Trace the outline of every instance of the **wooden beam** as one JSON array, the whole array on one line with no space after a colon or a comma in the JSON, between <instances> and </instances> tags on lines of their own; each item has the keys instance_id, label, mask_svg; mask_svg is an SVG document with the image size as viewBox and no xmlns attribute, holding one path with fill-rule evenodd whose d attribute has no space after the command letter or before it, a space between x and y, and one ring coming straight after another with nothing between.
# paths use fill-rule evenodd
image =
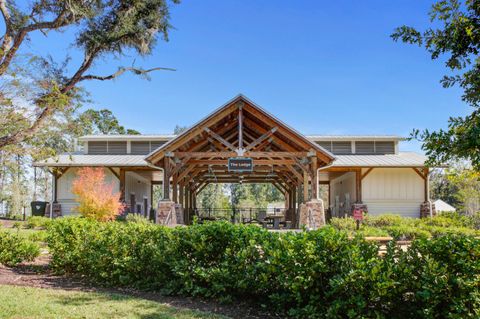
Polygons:
<instances>
[{"instance_id":1,"label":"wooden beam","mask_svg":"<svg viewBox=\"0 0 480 319\"><path fill-rule=\"evenodd\" d=\"M428 177L418 169L416 168L411 168L424 180Z\"/></svg>"},{"instance_id":2,"label":"wooden beam","mask_svg":"<svg viewBox=\"0 0 480 319\"><path fill-rule=\"evenodd\" d=\"M317 162L317 157L311 157L312 175L312 183L311 181L312 189L312 197L313 199L317 199L318 195L318 189Z\"/></svg>"},{"instance_id":3,"label":"wooden beam","mask_svg":"<svg viewBox=\"0 0 480 319\"><path fill-rule=\"evenodd\" d=\"M120 169L119 178L120 196L120 200L121 202L125 202L125 176L126 174L125 169L121 168Z\"/></svg>"},{"instance_id":4,"label":"wooden beam","mask_svg":"<svg viewBox=\"0 0 480 319\"><path fill-rule=\"evenodd\" d=\"M303 172L303 197L304 203L308 202L308 173L305 169Z\"/></svg>"},{"instance_id":5,"label":"wooden beam","mask_svg":"<svg viewBox=\"0 0 480 319\"><path fill-rule=\"evenodd\" d=\"M368 168L366 172L361 175L361 180L362 180L375 168L371 167L369 168Z\"/></svg>"},{"instance_id":6,"label":"wooden beam","mask_svg":"<svg viewBox=\"0 0 480 319\"><path fill-rule=\"evenodd\" d=\"M278 127L275 127L270 130L262 135L251 143L245 148L245 151L249 151L259 144L265 140L266 140L272 136L278 129Z\"/></svg>"},{"instance_id":7,"label":"wooden beam","mask_svg":"<svg viewBox=\"0 0 480 319\"><path fill-rule=\"evenodd\" d=\"M112 167L108 167L108 168L114 176L118 179L120 179L120 177L118 173L114 171Z\"/></svg>"},{"instance_id":8,"label":"wooden beam","mask_svg":"<svg viewBox=\"0 0 480 319\"><path fill-rule=\"evenodd\" d=\"M358 203L362 203L362 174L361 169L359 169L355 172L356 174L355 180L356 182L356 202ZM351 208L346 208L349 209Z\"/></svg>"},{"instance_id":9,"label":"wooden beam","mask_svg":"<svg viewBox=\"0 0 480 319\"><path fill-rule=\"evenodd\" d=\"M212 137L228 148L232 151L236 151L236 150L235 146L230 143L223 138L219 135L211 130L207 127L205 127L204 130L206 132Z\"/></svg>"},{"instance_id":10,"label":"wooden beam","mask_svg":"<svg viewBox=\"0 0 480 319\"><path fill-rule=\"evenodd\" d=\"M290 159L285 159L277 160L271 159L273 160L254 160L253 164L256 165L289 165L287 164L293 165L294 161ZM191 160L190 159L189 164L200 165L227 165L229 161L220 159L218 160Z\"/></svg>"},{"instance_id":11,"label":"wooden beam","mask_svg":"<svg viewBox=\"0 0 480 319\"><path fill-rule=\"evenodd\" d=\"M164 169L163 188L163 200L170 200L170 170L169 159L168 157L164 157Z\"/></svg>"},{"instance_id":12,"label":"wooden beam","mask_svg":"<svg viewBox=\"0 0 480 319\"><path fill-rule=\"evenodd\" d=\"M238 147L239 149L243 149L243 105L239 105L238 122Z\"/></svg>"}]
</instances>

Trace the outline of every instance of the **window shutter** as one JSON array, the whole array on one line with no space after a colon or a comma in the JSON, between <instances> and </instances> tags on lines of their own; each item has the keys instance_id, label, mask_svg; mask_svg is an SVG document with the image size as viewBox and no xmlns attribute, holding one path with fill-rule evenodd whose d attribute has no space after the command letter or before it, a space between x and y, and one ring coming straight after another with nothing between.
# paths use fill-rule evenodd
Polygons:
<instances>
[{"instance_id":1,"label":"window shutter","mask_svg":"<svg viewBox=\"0 0 480 319\"><path fill-rule=\"evenodd\" d=\"M131 145L131 154L140 155L145 155L150 153L150 142L148 141L137 141L133 142L132 140Z\"/></svg>"},{"instance_id":2,"label":"window shutter","mask_svg":"<svg viewBox=\"0 0 480 319\"><path fill-rule=\"evenodd\" d=\"M356 154L375 154L375 142L371 141L358 141L356 142L355 143L355 150Z\"/></svg>"},{"instance_id":3,"label":"window shutter","mask_svg":"<svg viewBox=\"0 0 480 319\"><path fill-rule=\"evenodd\" d=\"M127 153L127 142L117 141L111 141L109 142L108 143L108 154L118 155Z\"/></svg>"},{"instance_id":4,"label":"window shutter","mask_svg":"<svg viewBox=\"0 0 480 319\"><path fill-rule=\"evenodd\" d=\"M375 153L378 154L395 154L395 147L394 142L388 141L383 141L379 142L375 142Z\"/></svg>"},{"instance_id":5,"label":"window shutter","mask_svg":"<svg viewBox=\"0 0 480 319\"><path fill-rule=\"evenodd\" d=\"M318 145L327 150L331 152L332 150L332 145L331 141L321 141L316 143L318 144Z\"/></svg>"},{"instance_id":6,"label":"window shutter","mask_svg":"<svg viewBox=\"0 0 480 319\"><path fill-rule=\"evenodd\" d=\"M351 142L349 141L339 141L335 142L332 142L332 150L333 154L340 154L338 155L345 154L350 154L352 153L351 146Z\"/></svg>"},{"instance_id":7,"label":"window shutter","mask_svg":"<svg viewBox=\"0 0 480 319\"><path fill-rule=\"evenodd\" d=\"M151 141L150 153L151 152L152 152L157 149L164 144L166 143L163 141Z\"/></svg>"},{"instance_id":8,"label":"window shutter","mask_svg":"<svg viewBox=\"0 0 480 319\"><path fill-rule=\"evenodd\" d=\"M107 154L107 142L105 141L89 141L88 144L88 154L92 154L97 155Z\"/></svg>"}]
</instances>

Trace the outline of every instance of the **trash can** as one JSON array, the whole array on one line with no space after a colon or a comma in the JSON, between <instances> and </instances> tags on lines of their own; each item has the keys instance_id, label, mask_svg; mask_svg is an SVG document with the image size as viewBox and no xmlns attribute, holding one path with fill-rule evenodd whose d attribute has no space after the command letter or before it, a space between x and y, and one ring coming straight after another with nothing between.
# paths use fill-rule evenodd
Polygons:
<instances>
[{"instance_id":1,"label":"trash can","mask_svg":"<svg viewBox=\"0 0 480 319\"><path fill-rule=\"evenodd\" d=\"M45 216L45 212L46 208L48 202L40 201L33 201L32 200L31 205L32 216Z\"/></svg>"}]
</instances>

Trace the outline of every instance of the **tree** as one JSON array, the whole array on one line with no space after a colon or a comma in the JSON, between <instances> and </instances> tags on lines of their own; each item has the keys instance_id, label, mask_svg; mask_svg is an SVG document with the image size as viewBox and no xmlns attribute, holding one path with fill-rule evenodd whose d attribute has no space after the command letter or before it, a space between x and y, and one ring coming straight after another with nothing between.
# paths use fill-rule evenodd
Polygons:
<instances>
[{"instance_id":1,"label":"tree","mask_svg":"<svg viewBox=\"0 0 480 319\"><path fill-rule=\"evenodd\" d=\"M177 124L174 129L174 130L173 134L175 135L179 135L189 129L185 126L181 126Z\"/></svg>"},{"instance_id":2,"label":"tree","mask_svg":"<svg viewBox=\"0 0 480 319\"><path fill-rule=\"evenodd\" d=\"M78 170L76 179L72 182L72 192L77 198L79 204L76 208L76 211L85 217L92 218L101 221L107 221L115 219L115 217L123 212L125 208L124 204L120 200L121 192L114 192L114 183L107 184L105 180L105 172L103 168L94 168L86 167Z\"/></svg>"},{"instance_id":3,"label":"tree","mask_svg":"<svg viewBox=\"0 0 480 319\"><path fill-rule=\"evenodd\" d=\"M458 199L459 203L458 208L466 214L468 215L472 215L480 211L480 172L473 170L469 168L456 168L447 170L447 177L448 181L452 183L457 189L457 191L454 196Z\"/></svg>"},{"instance_id":4,"label":"tree","mask_svg":"<svg viewBox=\"0 0 480 319\"><path fill-rule=\"evenodd\" d=\"M134 66L126 67L119 67L117 71L109 75L99 75L87 73L98 60L110 55L120 56L132 52L142 56L150 54L159 33L167 40L170 27L169 4L168 0L100 0L96 1L84 0L37 0L19 5L16 1L0 0L0 9L5 25L5 31L0 40L0 79L2 83L0 98L2 125L0 132L0 149L21 143L31 138L59 113L65 112L77 107L82 98L82 90L79 86L83 81L96 80L102 81L114 79L126 72L130 72L147 77L150 72L166 68L143 69ZM73 46L82 52L83 60L70 74L67 70L72 66L69 59L59 63L49 58L20 53L19 49L30 40L30 35L37 31L41 32L45 35L52 31L64 31L69 28L77 28ZM20 82L31 84L21 100L9 88L15 87ZM40 66L41 72L33 74L30 66L33 62ZM179 0L172 0L171 3L179 3Z\"/></svg>"},{"instance_id":5,"label":"tree","mask_svg":"<svg viewBox=\"0 0 480 319\"><path fill-rule=\"evenodd\" d=\"M457 85L463 89L462 99L474 108L472 114L464 117L453 117L449 119L448 129L435 131L424 130L424 131L415 130L411 136L423 142L422 146L429 158L429 164L433 165L459 159L467 159L471 161L475 169L480 170L480 114L480 60L478 56L480 48L480 0L441 0L434 3L430 12L430 18L433 26L421 32L411 26L402 26L396 29L392 36L395 41L401 40L406 43L415 44L425 48L430 54L433 60L446 57L445 66L453 72L443 77L441 84L446 88Z\"/></svg>"},{"instance_id":6,"label":"tree","mask_svg":"<svg viewBox=\"0 0 480 319\"><path fill-rule=\"evenodd\" d=\"M79 127L80 133L79 135L97 134L118 134L122 135L126 134L133 135L138 135L141 133L133 129L125 129L125 127L119 124L118 120L113 114L110 110L106 109L97 110L89 109L79 115L77 123Z\"/></svg>"},{"instance_id":7,"label":"tree","mask_svg":"<svg viewBox=\"0 0 480 319\"><path fill-rule=\"evenodd\" d=\"M430 177L430 197L433 199L440 199L455 207L461 207L461 200L457 197L458 191L458 185L452 182L452 179L448 176L454 171L447 171L443 169L436 169L431 172Z\"/></svg>"}]
</instances>

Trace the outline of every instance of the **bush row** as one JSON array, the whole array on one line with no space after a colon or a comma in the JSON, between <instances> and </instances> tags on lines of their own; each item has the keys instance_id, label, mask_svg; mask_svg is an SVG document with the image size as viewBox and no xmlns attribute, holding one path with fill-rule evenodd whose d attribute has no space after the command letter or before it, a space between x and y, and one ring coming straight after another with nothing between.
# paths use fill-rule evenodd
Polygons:
<instances>
[{"instance_id":1,"label":"bush row","mask_svg":"<svg viewBox=\"0 0 480 319\"><path fill-rule=\"evenodd\" d=\"M52 258L52 267L58 271L82 275L98 283L109 286L127 286L144 289L155 289L165 293L209 297L227 301L248 300L262 304L272 311L297 317L320 318L449 318L478 318L480 314L480 241L472 237L449 235L429 240L417 240L405 252L391 242L384 257L379 256L378 246L360 238L348 239L348 234L328 226L318 231L294 233L275 233L253 226L237 226L221 222L172 229L151 224L111 222L101 223L79 218L65 218L54 221L49 228L48 240Z\"/></svg>"},{"instance_id":2,"label":"bush row","mask_svg":"<svg viewBox=\"0 0 480 319\"><path fill-rule=\"evenodd\" d=\"M367 216L362 222L359 231L356 230L356 223L351 217L345 218L332 218L329 223L337 229L346 231L351 235L358 234L364 236L391 236L397 239L408 240L419 238L425 238L436 237L448 234L452 234L476 236L480 236L480 231L477 226L480 216L463 216L453 213L448 213L429 218L420 219L412 218L406 218L396 215Z\"/></svg>"},{"instance_id":3,"label":"bush row","mask_svg":"<svg viewBox=\"0 0 480 319\"><path fill-rule=\"evenodd\" d=\"M40 249L39 245L30 240L25 238L18 234L4 231L0 231L0 264L10 266L14 266L22 262L29 261L33 261L40 253Z\"/></svg>"}]
</instances>

